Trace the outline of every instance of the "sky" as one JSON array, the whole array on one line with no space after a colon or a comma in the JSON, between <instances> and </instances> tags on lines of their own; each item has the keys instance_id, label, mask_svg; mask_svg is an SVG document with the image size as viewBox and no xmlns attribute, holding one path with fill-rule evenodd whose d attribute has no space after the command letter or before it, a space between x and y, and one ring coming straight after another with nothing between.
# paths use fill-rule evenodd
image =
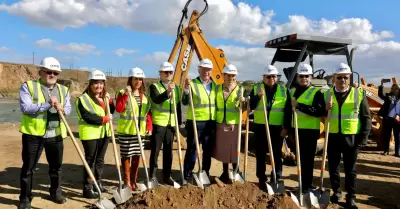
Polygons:
<instances>
[{"instance_id":1,"label":"sky","mask_svg":"<svg viewBox=\"0 0 400 209\"><path fill-rule=\"evenodd\" d=\"M50 56L56 57L60 61L63 68L72 68L85 70L98 69L105 71L112 71L114 75L126 75L131 68L138 67L143 69L147 77L157 77L158 66L168 58L176 38L176 32L186 0L18 0L3 0L0 4L0 61L38 64L43 57ZM400 26L397 22L400 18L398 11L400 0L386 0L384 4L378 1L366 0L341 0L320 2L316 0L299 1L295 0L278 1L264 0L208 0L209 10L200 20L200 26L206 38L211 45L224 50L228 62L236 65L239 71L238 80L260 80L262 71L271 61L275 50L264 48L265 42L272 38L295 33L351 38L353 43L351 47L358 47L354 56L354 69L369 81L378 84L381 78L400 77L398 66L400 58ZM316 56L314 60L316 69L325 69L329 75L345 58L336 56ZM193 0L189 7L189 16L194 9L202 11L205 0ZM195 76L198 58L194 56L191 68L190 75ZM276 64L279 70L287 65Z\"/></svg>"}]
</instances>

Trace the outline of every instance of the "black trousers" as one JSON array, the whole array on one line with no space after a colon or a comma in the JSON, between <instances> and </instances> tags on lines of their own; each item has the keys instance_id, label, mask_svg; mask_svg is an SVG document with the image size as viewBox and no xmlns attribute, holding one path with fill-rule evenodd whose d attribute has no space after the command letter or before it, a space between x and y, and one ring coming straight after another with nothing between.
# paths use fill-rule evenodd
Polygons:
<instances>
[{"instance_id":1,"label":"black trousers","mask_svg":"<svg viewBox=\"0 0 400 209\"><path fill-rule=\"evenodd\" d=\"M150 173L151 177L156 177L156 171L158 168L158 157L162 146L163 148L163 178L166 179L170 177L173 157L172 152L174 135L174 127L169 126L165 127L153 124L153 131L150 142L150 147L151 151L150 158Z\"/></svg>"},{"instance_id":2,"label":"black trousers","mask_svg":"<svg viewBox=\"0 0 400 209\"><path fill-rule=\"evenodd\" d=\"M81 141L84 149L85 155L85 159L94 174L96 181L101 181L102 179L104 164L104 159L107 149L110 138L106 137L102 139L90 140L83 140ZM87 172L84 167L84 180L83 178L84 185L84 189L93 189L93 183L89 177L89 176Z\"/></svg>"},{"instance_id":3,"label":"black trousers","mask_svg":"<svg viewBox=\"0 0 400 209\"><path fill-rule=\"evenodd\" d=\"M395 155L398 155L399 153L399 127L398 127L399 125L391 118L387 119L385 119L383 120L384 142L384 151L387 152L389 151L390 145L390 139L392 134L392 130L393 130L393 134L395 141Z\"/></svg>"},{"instance_id":4,"label":"black trousers","mask_svg":"<svg viewBox=\"0 0 400 209\"><path fill-rule=\"evenodd\" d=\"M64 147L63 140L60 136L52 138L42 138L42 137L23 134L22 137L22 157L23 165L21 169L20 178L20 185L21 189L19 198L21 202L26 202L31 201L33 197L32 192L34 170L40 157L44 147L45 150L46 158L48 162L49 166L50 188L50 194L56 194L61 193L61 177L63 154Z\"/></svg>"},{"instance_id":5,"label":"black trousers","mask_svg":"<svg viewBox=\"0 0 400 209\"><path fill-rule=\"evenodd\" d=\"M329 171L330 177L331 187L334 193L341 193L340 184L339 163L340 165L342 155L343 155L343 159L345 175L345 188L347 192L346 198L355 198L356 188L356 180L357 176L356 169L356 162L359 150L358 146L355 142L356 137L349 136L338 134L330 134L329 138L328 147L328 161Z\"/></svg>"},{"instance_id":6,"label":"black trousers","mask_svg":"<svg viewBox=\"0 0 400 209\"><path fill-rule=\"evenodd\" d=\"M301 170L302 188L303 190L307 190L311 188L312 186L313 174L315 154L317 145L317 139L318 141L320 135L320 131L318 130L306 129L298 129L299 137L300 154Z\"/></svg>"},{"instance_id":7,"label":"black trousers","mask_svg":"<svg viewBox=\"0 0 400 209\"><path fill-rule=\"evenodd\" d=\"M265 173L266 171L266 155L268 151L268 144L265 126L264 124L254 124L254 134L256 146L256 174L260 182L264 182L267 181L267 177ZM276 175L278 180L282 178L282 153L281 149L283 144L283 139L280 135L282 129L281 126L274 126L270 125L269 127L271 139L272 147L274 158ZM271 181L273 180L272 171L271 173Z\"/></svg>"}]
</instances>

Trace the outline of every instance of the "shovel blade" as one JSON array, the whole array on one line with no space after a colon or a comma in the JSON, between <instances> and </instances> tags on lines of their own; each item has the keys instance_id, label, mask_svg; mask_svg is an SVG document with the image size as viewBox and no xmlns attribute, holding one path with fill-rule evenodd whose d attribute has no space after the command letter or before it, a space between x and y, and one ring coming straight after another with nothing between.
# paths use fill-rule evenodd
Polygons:
<instances>
[{"instance_id":1,"label":"shovel blade","mask_svg":"<svg viewBox=\"0 0 400 209\"><path fill-rule=\"evenodd\" d=\"M301 207L299 200L298 200L297 196L290 192L289 191L289 195L294 203L299 207Z\"/></svg>"},{"instance_id":2,"label":"shovel blade","mask_svg":"<svg viewBox=\"0 0 400 209\"><path fill-rule=\"evenodd\" d=\"M200 171L198 175L199 179L203 185L203 186L207 186L211 184L208 176L206 172L204 171Z\"/></svg>"},{"instance_id":3,"label":"shovel blade","mask_svg":"<svg viewBox=\"0 0 400 209\"><path fill-rule=\"evenodd\" d=\"M118 187L112 190L112 194L117 204L121 204L124 203L132 197L132 190L128 187L120 189Z\"/></svg>"},{"instance_id":4,"label":"shovel blade","mask_svg":"<svg viewBox=\"0 0 400 209\"><path fill-rule=\"evenodd\" d=\"M198 187L202 188L203 190L204 188L204 187L201 181L200 182L200 178L196 175L198 174L193 174L193 177Z\"/></svg>"},{"instance_id":5,"label":"shovel blade","mask_svg":"<svg viewBox=\"0 0 400 209\"><path fill-rule=\"evenodd\" d=\"M234 170L230 170L229 173L229 178L234 182L239 182L239 183L243 184L245 183L244 179L241 174L240 172L235 172Z\"/></svg>"},{"instance_id":6,"label":"shovel blade","mask_svg":"<svg viewBox=\"0 0 400 209\"><path fill-rule=\"evenodd\" d=\"M318 194L316 194L320 192L316 191L310 191L304 194L303 195L303 206L307 207L308 208L316 207L319 208Z\"/></svg>"},{"instance_id":7,"label":"shovel blade","mask_svg":"<svg viewBox=\"0 0 400 209\"><path fill-rule=\"evenodd\" d=\"M147 184L147 188L150 189L158 187L159 184L157 180L150 180Z\"/></svg>"},{"instance_id":8,"label":"shovel blade","mask_svg":"<svg viewBox=\"0 0 400 209\"><path fill-rule=\"evenodd\" d=\"M142 192L148 189L145 183L143 182L139 182L138 184L137 182L137 186L138 190Z\"/></svg>"},{"instance_id":9,"label":"shovel blade","mask_svg":"<svg viewBox=\"0 0 400 209\"><path fill-rule=\"evenodd\" d=\"M274 190L272 186L266 183L267 193L270 195L274 195L275 194Z\"/></svg>"},{"instance_id":10,"label":"shovel blade","mask_svg":"<svg viewBox=\"0 0 400 209\"><path fill-rule=\"evenodd\" d=\"M96 207L98 207L100 209L112 209L116 208L116 205L112 202L109 200L105 198L101 198L100 200L95 203Z\"/></svg>"},{"instance_id":11,"label":"shovel blade","mask_svg":"<svg viewBox=\"0 0 400 209\"><path fill-rule=\"evenodd\" d=\"M321 195L321 196L319 200L319 204L325 206L325 207L329 205L330 201L330 190L326 190L322 192Z\"/></svg>"},{"instance_id":12,"label":"shovel blade","mask_svg":"<svg viewBox=\"0 0 400 209\"><path fill-rule=\"evenodd\" d=\"M173 182L173 187L177 189L181 188L181 185L178 183L174 181Z\"/></svg>"}]
</instances>

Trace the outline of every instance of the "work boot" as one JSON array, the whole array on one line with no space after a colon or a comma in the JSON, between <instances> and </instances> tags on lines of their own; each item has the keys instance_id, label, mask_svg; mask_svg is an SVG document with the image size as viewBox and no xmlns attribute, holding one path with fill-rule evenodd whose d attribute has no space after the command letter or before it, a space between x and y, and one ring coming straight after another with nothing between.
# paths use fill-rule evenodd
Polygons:
<instances>
[{"instance_id":1,"label":"work boot","mask_svg":"<svg viewBox=\"0 0 400 209\"><path fill-rule=\"evenodd\" d=\"M132 189L131 187L131 183L130 170L131 169L130 166L130 158L123 158L121 159L122 163L123 175L125 186L127 186Z\"/></svg>"},{"instance_id":2,"label":"work boot","mask_svg":"<svg viewBox=\"0 0 400 209\"><path fill-rule=\"evenodd\" d=\"M31 203L28 201L21 201L18 207L18 209L31 209Z\"/></svg>"},{"instance_id":3,"label":"work boot","mask_svg":"<svg viewBox=\"0 0 400 209\"><path fill-rule=\"evenodd\" d=\"M334 192L334 193L330 198L330 202L334 204L336 204L340 201L339 200L342 196L340 192Z\"/></svg>"},{"instance_id":4,"label":"work boot","mask_svg":"<svg viewBox=\"0 0 400 209\"><path fill-rule=\"evenodd\" d=\"M351 209L358 209L358 207L355 202L355 199L353 198L348 198L350 199L346 199L346 208Z\"/></svg>"},{"instance_id":5,"label":"work boot","mask_svg":"<svg viewBox=\"0 0 400 209\"><path fill-rule=\"evenodd\" d=\"M99 197L98 194L99 193L97 193L92 189L85 188L84 190L83 188L83 197L89 199L95 199Z\"/></svg>"},{"instance_id":6,"label":"work boot","mask_svg":"<svg viewBox=\"0 0 400 209\"><path fill-rule=\"evenodd\" d=\"M140 156L132 156L130 171L131 188L133 192L134 191L137 190L137 179L139 167L140 161Z\"/></svg>"},{"instance_id":7,"label":"work boot","mask_svg":"<svg viewBox=\"0 0 400 209\"><path fill-rule=\"evenodd\" d=\"M109 190L105 189L103 185L101 180L98 180L97 183L101 192L103 193L107 193L108 191Z\"/></svg>"},{"instance_id":8,"label":"work boot","mask_svg":"<svg viewBox=\"0 0 400 209\"><path fill-rule=\"evenodd\" d=\"M54 194L50 194L50 200L54 202L55 203L59 204L63 204L66 203L67 200L66 199L61 193L61 192Z\"/></svg>"},{"instance_id":9,"label":"work boot","mask_svg":"<svg viewBox=\"0 0 400 209\"><path fill-rule=\"evenodd\" d=\"M168 185L170 186L174 186L174 182L175 183L171 177L167 178L163 178L163 182Z\"/></svg>"},{"instance_id":10,"label":"work boot","mask_svg":"<svg viewBox=\"0 0 400 209\"><path fill-rule=\"evenodd\" d=\"M229 174L229 164L227 163L223 163L223 172L219 178L223 183L228 183L230 181Z\"/></svg>"}]
</instances>

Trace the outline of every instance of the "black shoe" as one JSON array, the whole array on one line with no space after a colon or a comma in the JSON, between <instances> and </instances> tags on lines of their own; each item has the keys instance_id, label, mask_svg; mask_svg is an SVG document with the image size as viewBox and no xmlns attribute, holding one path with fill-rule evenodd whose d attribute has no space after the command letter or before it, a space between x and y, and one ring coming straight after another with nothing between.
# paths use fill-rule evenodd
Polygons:
<instances>
[{"instance_id":1,"label":"black shoe","mask_svg":"<svg viewBox=\"0 0 400 209\"><path fill-rule=\"evenodd\" d=\"M67 199L66 201L66 198L60 193L56 194L51 194L50 196L50 200L54 202L55 203L59 204L63 204L66 203Z\"/></svg>"},{"instance_id":2,"label":"black shoe","mask_svg":"<svg viewBox=\"0 0 400 209\"><path fill-rule=\"evenodd\" d=\"M349 209L358 209L358 207L355 202L354 198L349 198L351 199L346 199L346 207Z\"/></svg>"},{"instance_id":3,"label":"black shoe","mask_svg":"<svg viewBox=\"0 0 400 209\"><path fill-rule=\"evenodd\" d=\"M219 180L221 180L224 184L225 182L225 184L230 182L229 174L227 173L222 173L220 177L219 176Z\"/></svg>"},{"instance_id":4,"label":"black shoe","mask_svg":"<svg viewBox=\"0 0 400 209\"><path fill-rule=\"evenodd\" d=\"M266 181L262 180L259 180L259 189L265 192L267 192L267 190Z\"/></svg>"},{"instance_id":5,"label":"black shoe","mask_svg":"<svg viewBox=\"0 0 400 209\"><path fill-rule=\"evenodd\" d=\"M168 184L166 185L174 186L175 180L174 182L172 178L164 178L163 181L163 183Z\"/></svg>"},{"instance_id":6,"label":"black shoe","mask_svg":"<svg viewBox=\"0 0 400 209\"><path fill-rule=\"evenodd\" d=\"M104 188L101 181L97 181L97 183L101 192L103 193L107 193L108 191L108 190Z\"/></svg>"},{"instance_id":7,"label":"black shoe","mask_svg":"<svg viewBox=\"0 0 400 209\"><path fill-rule=\"evenodd\" d=\"M337 204L338 203L340 198L342 197L341 193L334 193L330 198L330 202L334 204Z\"/></svg>"},{"instance_id":8,"label":"black shoe","mask_svg":"<svg viewBox=\"0 0 400 209\"><path fill-rule=\"evenodd\" d=\"M27 201L23 201L22 203L21 201L18 207L18 209L31 209L31 203Z\"/></svg>"},{"instance_id":9,"label":"black shoe","mask_svg":"<svg viewBox=\"0 0 400 209\"><path fill-rule=\"evenodd\" d=\"M84 189L83 192L83 197L89 199L95 199L99 197L98 194L99 193L94 192L93 189Z\"/></svg>"}]
</instances>

